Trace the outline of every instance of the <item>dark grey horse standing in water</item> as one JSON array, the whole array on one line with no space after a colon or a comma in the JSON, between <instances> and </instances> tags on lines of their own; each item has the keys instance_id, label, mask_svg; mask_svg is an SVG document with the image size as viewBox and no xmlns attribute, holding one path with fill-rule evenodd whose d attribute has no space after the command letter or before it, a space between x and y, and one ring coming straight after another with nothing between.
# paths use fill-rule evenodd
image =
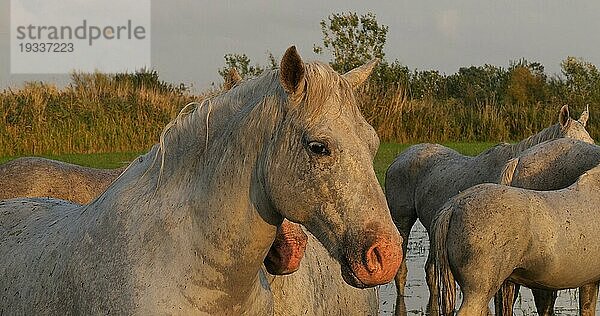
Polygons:
<instances>
[{"instance_id":1,"label":"dark grey horse standing in water","mask_svg":"<svg viewBox=\"0 0 600 316\"><path fill-rule=\"evenodd\" d=\"M564 105L560 110L558 123L516 144L500 144L475 157L465 156L449 148L435 144L420 144L412 146L397 156L395 160L387 170L385 186L386 197L395 223L403 239L403 249L406 253L410 231L418 218L431 236L431 223L442 205L459 192L477 184L488 182L498 183L505 164L525 150L544 141L565 137L579 139L593 143L592 139L585 129L588 116L587 109L578 120L570 119L568 107ZM427 311L433 314L437 313L437 286L433 269L433 258L430 251L426 265L426 279L430 293ZM406 264L404 260L396 277L397 296L396 309L397 316L406 314L403 295L407 272Z\"/></svg>"},{"instance_id":2,"label":"dark grey horse standing in water","mask_svg":"<svg viewBox=\"0 0 600 316\"><path fill-rule=\"evenodd\" d=\"M401 261L401 239L393 224L372 167L372 160L379 143L375 133L360 114L352 90L368 75L363 67L341 76L325 65L317 63L304 64L293 47L284 54L280 70L268 72L204 103L195 109L186 108L163 132L160 143L147 154L136 159L110 187L91 204L84 206L48 199L16 199L0 202L0 288L4 289L0 301L3 310L19 313L116 313L139 314L156 313L251 314L269 315L273 313L272 296L261 267L277 228L284 218L305 225L340 263L343 276L347 283L357 287L367 287L390 282Z\"/></svg>"}]
</instances>

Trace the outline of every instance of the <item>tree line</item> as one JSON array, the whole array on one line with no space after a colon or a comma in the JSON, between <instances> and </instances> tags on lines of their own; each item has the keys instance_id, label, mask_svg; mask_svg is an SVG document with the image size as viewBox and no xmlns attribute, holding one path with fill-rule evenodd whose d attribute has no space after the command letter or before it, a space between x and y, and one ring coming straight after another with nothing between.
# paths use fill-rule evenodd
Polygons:
<instances>
[{"instance_id":1,"label":"tree line","mask_svg":"<svg viewBox=\"0 0 600 316\"><path fill-rule=\"evenodd\" d=\"M436 70L425 70L411 69L397 60L389 61L385 58L384 48L389 27L378 23L376 16L371 13L360 15L353 12L333 13L320 22L323 37L321 44L313 46L313 51L318 54L328 53L331 57L330 64L336 71L343 73L374 58L380 58L381 62L371 78L371 82L379 91L399 88L403 89L409 99L418 100L452 101L467 106L474 106L491 103L498 104L552 104L563 103L578 107L588 104L597 104L600 99L600 73L596 66L580 58L569 56L562 61L560 74L548 75L541 63L523 58L515 61L510 61L508 67L485 64L480 66L461 67L454 74L446 74ZM277 67L276 58L269 51L267 66L263 67L251 61L245 53L230 53L225 55L225 65L218 72L224 77L229 68L236 68L243 77L259 75L264 69Z\"/></svg>"}]
</instances>

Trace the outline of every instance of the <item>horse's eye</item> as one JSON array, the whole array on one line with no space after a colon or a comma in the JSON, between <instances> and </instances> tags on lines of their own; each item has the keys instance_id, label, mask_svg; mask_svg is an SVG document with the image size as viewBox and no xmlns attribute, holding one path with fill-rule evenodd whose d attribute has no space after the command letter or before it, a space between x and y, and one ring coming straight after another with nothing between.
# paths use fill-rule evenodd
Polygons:
<instances>
[{"instance_id":1,"label":"horse's eye","mask_svg":"<svg viewBox=\"0 0 600 316\"><path fill-rule=\"evenodd\" d=\"M317 155L325 156L330 155L330 152L326 145L320 142L316 141L311 141L313 142L308 143L308 149L313 153Z\"/></svg>"}]
</instances>

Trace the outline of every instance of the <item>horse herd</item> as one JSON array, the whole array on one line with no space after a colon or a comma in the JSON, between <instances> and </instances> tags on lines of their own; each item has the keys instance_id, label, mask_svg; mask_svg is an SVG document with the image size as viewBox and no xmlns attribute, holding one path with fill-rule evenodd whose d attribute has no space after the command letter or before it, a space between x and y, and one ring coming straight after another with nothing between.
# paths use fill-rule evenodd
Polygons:
<instances>
[{"instance_id":1,"label":"horse herd","mask_svg":"<svg viewBox=\"0 0 600 316\"><path fill-rule=\"evenodd\" d=\"M0 166L0 314L176 314L239 315L378 315L377 285L388 283L395 277L397 290L396 315L405 315L404 292L407 273L405 257L410 232L417 219L425 226L432 242L426 265L426 280L430 290L428 313L448 315L455 312L457 282L464 297L458 315L487 315L489 302L494 298L496 314L510 315L520 284L532 288L539 314L552 315L556 290L580 287L580 314L594 315L600 277L600 235L593 220L600 201L600 150L586 131L588 109L575 121L563 106L558 123L516 144L500 144L472 158L440 145L426 144L413 145L396 157L386 174L385 196L371 164L379 145L378 137L359 111L353 90L368 78L377 61L370 62L343 75L318 62L304 63L294 47L288 48L278 69L243 82L233 73L224 92L197 104L189 104L164 130L157 145L122 169L110 170L93 169L40 158L20 158Z\"/></svg>"}]
</instances>

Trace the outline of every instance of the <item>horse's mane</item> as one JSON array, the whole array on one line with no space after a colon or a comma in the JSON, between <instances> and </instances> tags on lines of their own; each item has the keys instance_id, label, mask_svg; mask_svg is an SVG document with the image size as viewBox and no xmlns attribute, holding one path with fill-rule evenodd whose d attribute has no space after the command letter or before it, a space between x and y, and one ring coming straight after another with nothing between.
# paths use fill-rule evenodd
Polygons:
<instances>
[{"instance_id":1,"label":"horse's mane","mask_svg":"<svg viewBox=\"0 0 600 316\"><path fill-rule=\"evenodd\" d=\"M301 121L307 128L319 122L318 118L328 111L342 111L349 110L359 115L358 108L351 97L352 91L351 85L332 69L329 65L318 62L305 63L305 78L301 93L289 97L289 101L298 106L285 107L284 104L288 102L288 96L279 82L279 70L269 70L256 78L243 81L235 85L229 90L206 98L201 103L193 102L185 106L172 121L167 124L160 135L158 147L155 154L154 161L149 166L145 174L153 167L156 162L160 161L158 184L165 165L165 155L173 148L183 146L189 147L193 144L181 144L181 142L195 142L197 153L200 157L205 156L211 142L209 138L211 127L211 113L221 110L228 114L224 119L228 126L239 126L245 122L247 130L238 134L245 137L253 137L254 131L262 125L269 126L275 125L285 117L288 120ZM339 105L334 108L323 106L327 104ZM202 137L197 136L202 132Z\"/></svg>"},{"instance_id":2,"label":"horse's mane","mask_svg":"<svg viewBox=\"0 0 600 316\"><path fill-rule=\"evenodd\" d=\"M519 158L518 157L510 160L506 163L502 171L499 184L510 186L513 180L515 173L516 168L519 162Z\"/></svg>"},{"instance_id":3,"label":"horse's mane","mask_svg":"<svg viewBox=\"0 0 600 316\"><path fill-rule=\"evenodd\" d=\"M562 137L563 133L563 130L560 124L555 124L551 126L544 129L540 132L529 137L516 144L512 145L513 153L519 153L545 141Z\"/></svg>"}]
</instances>

